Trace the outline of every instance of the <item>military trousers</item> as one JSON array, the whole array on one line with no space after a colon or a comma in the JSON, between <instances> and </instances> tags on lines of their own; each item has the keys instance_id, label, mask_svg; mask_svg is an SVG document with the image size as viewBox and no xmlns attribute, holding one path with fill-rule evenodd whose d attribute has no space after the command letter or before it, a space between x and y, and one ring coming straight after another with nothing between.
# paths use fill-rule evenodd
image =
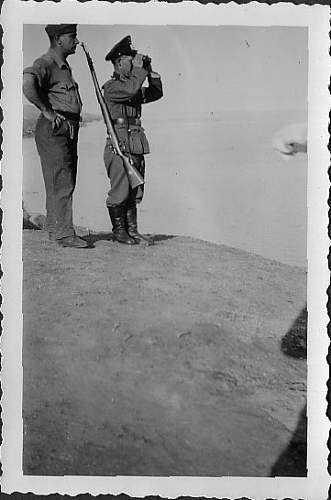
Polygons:
<instances>
[{"instance_id":1,"label":"military trousers","mask_svg":"<svg viewBox=\"0 0 331 500\"><path fill-rule=\"evenodd\" d=\"M77 168L77 149L79 122L64 121L56 131L53 131L51 122L41 114L36 124L35 137L37 148L40 158L46 193L46 229L57 239L74 235L72 204L73 193L76 184Z\"/></svg>"},{"instance_id":2,"label":"military trousers","mask_svg":"<svg viewBox=\"0 0 331 500\"><path fill-rule=\"evenodd\" d=\"M144 185L139 186L133 190L130 187L128 178L124 168L122 158L112 151L107 142L104 153L104 160L111 187L106 200L107 207L111 207L119 205L129 200L132 202L139 203L142 201L144 193ZM144 179L145 177L145 164L144 155L130 154L134 165Z\"/></svg>"}]
</instances>

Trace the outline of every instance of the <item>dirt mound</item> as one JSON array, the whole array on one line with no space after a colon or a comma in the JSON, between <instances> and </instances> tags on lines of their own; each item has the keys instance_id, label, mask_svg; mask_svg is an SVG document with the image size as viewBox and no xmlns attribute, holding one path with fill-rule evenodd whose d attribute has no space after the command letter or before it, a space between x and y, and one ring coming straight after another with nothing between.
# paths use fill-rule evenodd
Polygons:
<instances>
[{"instance_id":1,"label":"dirt mound","mask_svg":"<svg viewBox=\"0 0 331 500\"><path fill-rule=\"evenodd\" d=\"M111 241L110 235L94 235L95 248L87 250L63 249L48 241L44 231L24 231L24 474L116 475L269 476L275 469L282 474L305 474L304 468L288 460L284 467L274 467L295 434L298 419L305 403L306 361L283 355L282 340L305 311L306 289L306 274L303 269L288 266L231 248L188 238L159 235L155 237L156 245L127 247Z\"/></svg>"}]
</instances>

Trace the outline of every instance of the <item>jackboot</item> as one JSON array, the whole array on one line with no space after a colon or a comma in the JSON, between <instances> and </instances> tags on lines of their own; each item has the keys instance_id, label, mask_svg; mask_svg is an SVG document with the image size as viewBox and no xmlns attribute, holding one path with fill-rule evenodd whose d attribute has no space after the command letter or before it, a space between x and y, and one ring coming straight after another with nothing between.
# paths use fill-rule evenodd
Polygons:
<instances>
[{"instance_id":1,"label":"jackboot","mask_svg":"<svg viewBox=\"0 0 331 500\"><path fill-rule=\"evenodd\" d=\"M154 245L153 239L145 235L143 235L138 232L137 219L137 208L135 203L130 203L126 209L126 225L129 236L135 240L137 244L138 243L142 242L149 245Z\"/></svg>"},{"instance_id":2,"label":"jackboot","mask_svg":"<svg viewBox=\"0 0 331 500\"><path fill-rule=\"evenodd\" d=\"M125 204L122 204L111 207L108 207L108 209L113 228L113 235L116 241L123 244L132 245L136 244L136 241L128 235L126 228L126 222L125 218L126 214Z\"/></svg>"}]
</instances>

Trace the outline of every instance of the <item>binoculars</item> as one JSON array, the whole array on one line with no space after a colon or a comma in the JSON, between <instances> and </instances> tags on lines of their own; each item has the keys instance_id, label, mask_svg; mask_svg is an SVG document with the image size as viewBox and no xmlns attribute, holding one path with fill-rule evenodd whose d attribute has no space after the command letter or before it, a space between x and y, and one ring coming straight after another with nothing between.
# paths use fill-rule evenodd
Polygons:
<instances>
[{"instance_id":1,"label":"binoculars","mask_svg":"<svg viewBox=\"0 0 331 500\"><path fill-rule=\"evenodd\" d=\"M152 59L147 55L143 55L142 59L143 63L144 64L149 65L151 63Z\"/></svg>"},{"instance_id":2,"label":"binoculars","mask_svg":"<svg viewBox=\"0 0 331 500\"><path fill-rule=\"evenodd\" d=\"M147 55L143 55L142 60L142 66L143 68L148 70L148 69L151 64L152 59Z\"/></svg>"}]
</instances>

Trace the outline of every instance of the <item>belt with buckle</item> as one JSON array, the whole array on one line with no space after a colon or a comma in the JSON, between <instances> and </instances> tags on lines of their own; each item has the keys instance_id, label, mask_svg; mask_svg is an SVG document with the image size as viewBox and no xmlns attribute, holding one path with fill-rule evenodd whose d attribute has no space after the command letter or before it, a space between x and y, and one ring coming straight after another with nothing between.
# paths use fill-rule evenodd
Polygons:
<instances>
[{"instance_id":1,"label":"belt with buckle","mask_svg":"<svg viewBox=\"0 0 331 500\"><path fill-rule=\"evenodd\" d=\"M124 117L120 117L115 120L115 124L120 125L126 125L141 126L141 120L138 118L131 117L127 117L127 119L123 118Z\"/></svg>"},{"instance_id":2,"label":"belt with buckle","mask_svg":"<svg viewBox=\"0 0 331 500\"><path fill-rule=\"evenodd\" d=\"M56 112L64 117L65 119L70 120L76 122L80 122L82 119L80 115L81 114L77 114L65 111L59 110L55 110L55 112Z\"/></svg>"}]
</instances>

